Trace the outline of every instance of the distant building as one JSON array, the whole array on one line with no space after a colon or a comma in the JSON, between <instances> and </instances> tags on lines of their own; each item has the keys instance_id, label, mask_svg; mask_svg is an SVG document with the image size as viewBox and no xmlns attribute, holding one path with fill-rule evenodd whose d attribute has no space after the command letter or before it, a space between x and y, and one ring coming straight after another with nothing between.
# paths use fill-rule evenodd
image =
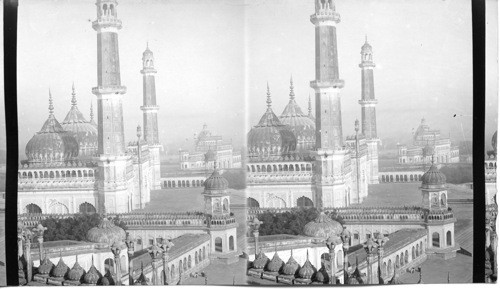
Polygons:
<instances>
[{"instance_id":1,"label":"distant building","mask_svg":"<svg viewBox=\"0 0 500 289\"><path fill-rule=\"evenodd\" d=\"M423 118L420 124L413 136L413 142L410 146L403 144L398 145L398 162L401 164L429 164L433 162L437 164L452 163L456 163L460 161L459 156L459 150L457 146L452 146L450 138L440 138L440 130L432 130Z\"/></svg>"},{"instance_id":2,"label":"distant building","mask_svg":"<svg viewBox=\"0 0 500 289\"><path fill-rule=\"evenodd\" d=\"M224 169L229 168L241 168L241 153L234 151L231 141L224 141L221 135L214 135L207 129L207 125L205 124L201 132L195 137L194 144L194 151L190 152L182 149L179 152L180 170L194 170L213 169L215 163L218 168Z\"/></svg>"}]
</instances>

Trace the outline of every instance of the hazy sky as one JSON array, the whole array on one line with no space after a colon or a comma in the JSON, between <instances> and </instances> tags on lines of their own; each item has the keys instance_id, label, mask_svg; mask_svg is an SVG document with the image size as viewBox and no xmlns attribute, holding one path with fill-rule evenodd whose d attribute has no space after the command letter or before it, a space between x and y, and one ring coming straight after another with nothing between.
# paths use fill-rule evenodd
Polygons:
<instances>
[{"instance_id":1,"label":"hazy sky","mask_svg":"<svg viewBox=\"0 0 500 289\"><path fill-rule=\"evenodd\" d=\"M412 129L418 126L422 117L426 118L431 127L441 129L446 136L450 130L461 137L460 124L462 121L466 137L471 137L472 119L472 44L471 9L469 0L383 0L350 0L336 2L337 11L342 17L337 29L340 77L345 80L345 87L341 93L341 100L344 135L354 134L354 120L361 117L359 101L361 92L360 51L366 36L374 51L375 73L375 95L379 102L377 108L378 133L381 138L389 137L404 140L410 137ZM307 97L314 94L308 83L314 79L314 26L308 19L314 11L314 0L302 1L269 1L259 0L247 7L246 20L248 30L247 41L249 48L249 77L251 102L249 120L254 126L265 109L265 84L269 81L273 98L274 113L281 114L288 100L288 80L293 73L297 100L303 109L307 109ZM459 119L453 118L453 114L467 115Z\"/></svg>"},{"instance_id":2,"label":"hazy sky","mask_svg":"<svg viewBox=\"0 0 500 289\"><path fill-rule=\"evenodd\" d=\"M251 126L255 125L265 109L266 81L270 83L274 112L279 115L288 101L289 79L293 74L297 102L307 111L307 97L314 94L308 83L314 79L314 26L308 19L314 11L314 0L189 0L149 1L120 0L117 12L124 25L119 35L122 84L128 87L124 100L126 140L134 140L136 126L142 123L142 93L141 58L147 41L155 56L155 66L158 71L156 84L159 113L160 138L163 143L172 147L188 146L205 121L214 133L221 134L239 147ZM406 141L424 116L433 128L441 129L444 136L450 132L455 140L463 140L461 124L466 138L470 138L472 133L472 36L470 0L343 0L335 2L342 19L337 29L340 73L346 84L341 93L344 135L353 134L354 120L360 117L360 51L366 33L374 51L375 71L375 95L378 100L377 115L379 137ZM88 115L91 100L97 105L90 89L96 85L96 33L90 25L96 17L95 0L24 0L19 4L18 89L20 153L24 155L24 147L33 134L40 129L48 114L47 103L49 86L55 99L56 117L61 122L70 108L71 82L75 82L80 110ZM497 126L496 119L491 121L498 108L497 11L491 8L495 0L487 0L487 48L487 122L486 133L491 135ZM454 119L453 114L465 115Z\"/></svg>"},{"instance_id":3,"label":"hazy sky","mask_svg":"<svg viewBox=\"0 0 500 289\"><path fill-rule=\"evenodd\" d=\"M192 144L193 134L199 132L205 122L214 133L219 133L241 146L245 134L244 119L244 70L243 5L233 0L184 0L152 1L120 0L117 8L118 16L124 25L119 34L120 61L122 85L128 86L123 101L126 141L135 139L137 125L142 123L142 111L138 110L142 103L142 55L148 40L155 57L157 102L160 107L159 115L160 139L163 144L178 143ZM97 54L96 33L90 25L96 18L95 0L64 0L56 1L24 0L19 3L18 74L20 148L23 156L25 145L35 132L39 131L48 114L48 89L51 88L55 104L56 117L61 122L70 108L71 84L75 82L79 108L88 117L91 99L96 104L96 98L91 92L91 88L97 85Z\"/></svg>"}]
</instances>

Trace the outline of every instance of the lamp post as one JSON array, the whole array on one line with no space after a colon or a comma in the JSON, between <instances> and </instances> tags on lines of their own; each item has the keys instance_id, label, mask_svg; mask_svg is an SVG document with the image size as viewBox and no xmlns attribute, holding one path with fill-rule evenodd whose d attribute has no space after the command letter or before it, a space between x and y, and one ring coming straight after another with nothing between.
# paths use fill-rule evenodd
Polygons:
<instances>
[{"instance_id":1,"label":"lamp post","mask_svg":"<svg viewBox=\"0 0 500 289\"><path fill-rule=\"evenodd\" d=\"M129 257L128 263L129 281L129 285L133 285L134 284L133 273L133 267L132 258L134 253L135 243L135 239L129 234L131 233L127 233L127 237L125 241L125 243L127 247L128 259Z\"/></svg>"},{"instance_id":2,"label":"lamp post","mask_svg":"<svg viewBox=\"0 0 500 289\"><path fill-rule=\"evenodd\" d=\"M168 285L167 278L169 278L170 274L168 274L168 268L167 264L168 258L168 253L170 249L174 246L174 244L170 239L166 238L165 237L162 241L160 248L162 249L163 253L162 258L163 256L163 269L164 285Z\"/></svg>"},{"instance_id":3,"label":"lamp post","mask_svg":"<svg viewBox=\"0 0 500 289\"><path fill-rule=\"evenodd\" d=\"M367 253L367 274L368 278L367 283L370 284L374 284L373 276L372 267L371 268L373 262L374 254L376 251L378 245L374 242L372 238L369 238L365 244L363 246L365 250Z\"/></svg>"},{"instance_id":4,"label":"lamp post","mask_svg":"<svg viewBox=\"0 0 500 289\"><path fill-rule=\"evenodd\" d=\"M384 250L383 246L389 241L389 238L385 237L383 234L379 233L375 240L376 243L378 247L378 256L379 276L379 284L381 281L383 285L382 271L381 273L382 263L383 265L382 260L384 254Z\"/></svg>"},{"instance_id":5,"label":"lamp post","mask_svg":"<svg viewBox=\"0 0 500 289\"><path fill-rule=\"evenodd\" d=\"M159 259L160 259L162 254L162 250L156 245L156 241L155 244L153 244L152 248L148 250L149 253L152 259L152 281L153 285L159 285L158 282L157 277L157 275L158 277L156 264Z\"/></svg>"},{"instance_id":6,"label":"lamp post","mask_svg":"<svg viewBox=\"0 0 500 289\"><path fill-rule=\"evenodd\" d=\"M48 230L47 229L46 227L43 227L43 225L39 223L35 229L33 229L33 231L36 235L38 243L39 243L39 250L40 260L43 260L43 253L42 255L43 249L43 241L44 231Z\"/></svg>"},{"instance_id":7,"label":"lamp post","mask_svg":"<svg viewBox=\"0 0 500 289\"><path fill-rule=\"evenodd\" d=\"M116 241L112 244L111 249L111 250L114 256L115 264L116 284L117 285L121 285L121 268L120 257L121 249L123 245L123 242L119 241Z\"/></svg>"},{"instance_id":8,"label":"lamp post","mask_svg":"<svg viewBox=\"0 0 500 289\"><path fill-rule=\"evenodd\" d=\"M258 245L259 245L258 241L259 235L259 229L261 224L263 224L263 222L257 219L259 218L255 217L254 217L252 222L249 224L253 234L255 241L255 257L257 256L258 252Z\"/></svg>"},{"instance_id":9,"label":"lamp post","mask_svg":"<svg viewBox=\"0 0 500 289\"><path fill-rule=\"evenodd\" d=\"M351 237L351 232L344 226L340 236L341 240L342 238L343 248L343 254L344 258L343 262L344 270L344 284L347 284L348 278L349 278L348 273L348 259L347 254Z\"/></svg>"},{"instance_id":10,"label":"lamp post","mask_svg":"<svg viewBox=\"0 0 500 289\"><path fill-rule=\"evenodd\" d=\"M342 244L342 242L341 238L337 235L332 235L325 241L326 245L329 250L330 258L330 273L331 277L330 280L330 284L336 284L336 279L335 275L337 270L336 269L335 250L338 245Z\"/></svg>"}]
</instances>

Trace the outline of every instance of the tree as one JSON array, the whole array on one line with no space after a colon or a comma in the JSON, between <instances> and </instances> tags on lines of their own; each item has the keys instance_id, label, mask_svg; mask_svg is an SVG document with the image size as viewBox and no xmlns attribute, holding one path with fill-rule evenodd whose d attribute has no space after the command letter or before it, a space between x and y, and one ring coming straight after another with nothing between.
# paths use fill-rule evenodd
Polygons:
<instances>
[{"instance_id":1,"label":"tree","mask_svg":"<svg viewBox=\"0 0 500 289\"><path fill-rule=\"evenodd\" d=\"M67 218L48 218L40 222L43 226L48 228L44 235L44 241L70 240L81 241L86 241L86 236L88 231L101 223L101 216L98 214L75 214L74 216ZM125 224L117 215L111 220L115 225L120 227L125 230L127 229Z\"/></svg>"},{"instance_id":2,"label":"tree","mask_svg":"<svg viewBox=\"0 0 500 289\"><path fill-rule=\"evenodd\" d=\"M282 234L299 235L303 233L304 226L308 223L313 220L318 216L318 211L314 208L296 208L289 211L280 213L266 212L258 215L257 218L264 223L260 227L260 235L269 235Z\"/></svg>"}]
</instances>

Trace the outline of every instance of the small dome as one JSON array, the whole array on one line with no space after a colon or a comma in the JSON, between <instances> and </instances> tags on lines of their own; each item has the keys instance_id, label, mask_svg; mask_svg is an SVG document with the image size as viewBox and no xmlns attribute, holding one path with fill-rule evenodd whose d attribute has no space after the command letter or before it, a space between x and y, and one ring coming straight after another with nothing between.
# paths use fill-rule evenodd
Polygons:
<instances>
[{"instance_id":1,"label":"small dome","mask_svg":"<svg viewBox=\"0 0 500 289\"><path fill-rule=\"evenodd\" d=\"M220 174L218 169L215 169L211 176L204 182L205 191L222 191L227 189L228 187L228 181L221 175Z\"/></svg>"},{"instance_id":2,"label":"small dome","mask_svg":"<svg viewBox=\"0 0 500 289\"><path fill-rule=\"evenodd\" d=\"M82 276L85 274L85 270L82 268L78 262L78 258L76 255L76 261L72 268L68 273L68 279L72 281L77 281L81 280Z\"/></svg>"},{"instance_id":3,"label":"small dome","mask_svg":"<svg viewBox=\"0 0 500 289\"><path fill-rule=\"evenodd\" d=\"M316 272L317 271L311 263L309 259L309 255L307 250L307 257L306 261L302 267L299 271L299 277L305 279L311 279L312 277Z\"/></svg>"},{"instance_id":4,"label":"small dome","mask_svg":"<svg viewBox=\"0 0 500 289\"><path fill-rule=\"evenodd\" d=\"M253 267L256 269L264 269L269 261L269 258L261 251L257 256L253 263Z\"/></svg>"},{"instance_id":5,"label":"small dome","mask_svg":"<svg viewBox=\"0 0 500 289\"><path fill-rule=\"evenodd\" d=\"M373 52L372 51L372 46L367 42L365 42L363 46L361 48L362 52L369 53Z\"/></svg>"},{"instance_id":6,"label":"small dome","mask_svg":"<svg viewBox=\"0 0 500 289\"><path fill-rule=\"evenodd\" d=\"M266 267L267 271L274 272L279 272L282 267L283 267L284 263L280 257L278 255L276 251L273 257Z\"/></svg>"},{"instance_id":7,"label":"small dome","mask_svg":"<svg viewBox=\"0 0 500 289\"><path fill-rule=\"evenodd\" d=\"M121 228L115 225L109 220L105 216L101 222L98 226L91 229L87 232L87 240L91 242L98 243L105 243L111 246L116 242L125 241L126 235L125 231Z\"/></svg>"},{"instance_id":8,"label":"small dome","mask_svg":"<svg viewBox=\"0 0 500 289\"><path fill-rule=\"evenodd\" d=\"M250 130L247 136L248 153L250 158L261 158L266 159L270 157L286 155L296 150L297 142L296 137L289 126L282 124L271 108L271 99L269 89L268 90L268 100L267 98L268 107L266 111L259 121L259 123Z\"/></svg>"},{"instance_id":9,"label":"small dome","mask_svg":"<svg viewBox=\"0 0 500 289\"><path fill-rule=\"evenodd\" d=\"M93 263L93 258L92 260L92 264L89 270L88 271L84 276L84 283L89 284L97 284L100 279L102 278L102 274L97 270Z\"/></svg>"},{"instance_id":10,"label":"small dome","mask_svg":"<svg viewBox=\"0 0 500 289\"><path fill-rule=\"evenodd\" d=\"M149 56L149 57L153 56L153 52L150 50L148 46L147 47L143 53L143 57L145 57Z\"/></svg>"},{"instance_id":11,"label":"small dome","mask_svg":"<svg viewBox=\"0 0 500 289\"><path fill-rule=\"evenodd\" d=\"M38 273L44 275L45 275L49 274L52 270L54 266L53 264L47 256L47 254L42 262L42 263L38 268Z\"/></svg>"},{"instance_id":12,"label":"small dome","mask_svg":"<svg viewBox=\"0 0 500 289\"><path fill-rule=\"evenodd\" d=\"M283 268L283 273L286 275L296 275L299 270L300 270L300 266L297 261L293 258L293 252L291 252L291 255L289 259L286 263Z\"/></svg>"},{"instance_id":13,"label":"small dome","mask_svg":"<svg viewBox=\"0 0 500 289\"><path fill-rule=\"evenodd\" d=\"M51 276L53 277L62 278L60 277L65 277L66 273L68 273L69 268L64 262L62 258L61 256L58 263L52 271Z\"/></svg>"},{"instance_id":14,"label":"small dome","mask_svg":"<svg viewBox=\"0 0 500 289\"><path fill-rule=\"evenodd\" d=\"M78 156L79 148L78 143L71 133L64 130L53 114L53 109L52 98L50 95L49 100L49 116L42 127L42 129L33 136L27 144L26 147L25 152L29 162L61 162L72 159Z\"/></svg>"},{"instance_id":15,"label":"small dome","mask_svg":"<svg viewBox=\"0 0 500 289\"><path fill-rule=\"evenodd\" d=\"M446 182L446 176L442 173L439 170L436 165L432 164L432 165L428 171L422 176L422 188L425 189L439 189L444 188L444 186Z\"/></svg>"},{"instance_id":16,"label":"small dome","mask_svg":"<svg viewBox=\"0 0 500 289\"><path fill-rule=\"evenodd\" d=\"M325 269L324 264L313 277L314 281L319 282L325 284L329 283L329 276L327 271L326 273L326 267Z\"/></svg>"},{"instance_id":17,"label":"small dome","mask_svg":"<svg viewBox=\"0 0 500 289\"><path fill-rule=\"evenodd\" d=\"M324 212L320 212L316 219L306 224L304 228L304 234L310 237L326 239L332 235L339 236L343 230L343 226L338 222L325 215Z\"/></svg>"}]
</instances>

